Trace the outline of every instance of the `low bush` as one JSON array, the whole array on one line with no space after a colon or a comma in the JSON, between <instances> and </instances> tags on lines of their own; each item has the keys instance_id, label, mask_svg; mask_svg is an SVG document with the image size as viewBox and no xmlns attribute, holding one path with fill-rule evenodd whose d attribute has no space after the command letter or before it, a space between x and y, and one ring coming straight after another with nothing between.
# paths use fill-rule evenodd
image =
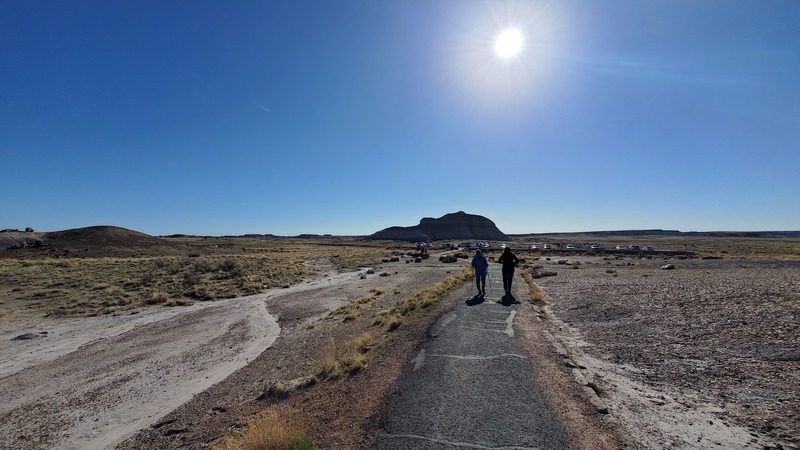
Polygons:
<instances>
[{"instance_id":1,"label":"low bush","mask_svg":"<svg viewBox=\"0 0 800 450\"><path fill-rule=\"evenodd\" d=\"M219 450L309 450L313 449L312 441L304 432L301 422L295 415L284 408L273 407L247 420L244 430L225 439L221 445L215 448Z\"/></svg>"}]
</instances>

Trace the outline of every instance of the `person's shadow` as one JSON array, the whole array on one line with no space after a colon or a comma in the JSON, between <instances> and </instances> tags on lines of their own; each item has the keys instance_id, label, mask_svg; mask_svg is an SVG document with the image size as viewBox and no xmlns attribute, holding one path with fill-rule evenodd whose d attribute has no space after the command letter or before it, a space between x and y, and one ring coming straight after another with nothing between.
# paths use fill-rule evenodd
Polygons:
<instances>
[{"instance_id":1,"label":"person's shadow","mask_svg":"<svg viewBox=\"0 0 800 450\"><path fill-rule=\"evenodd\" d=\"M476 295L471 298L465 301L466 305L471 306L475 306L483 303L485 299L484 296L480 295Z\"/></svg>"},{"instance_id":2,"label":"person's shadow","mask_svg":"<svg viewBox=\"0 0 800 450\"><path fill-rule=\"evenodd\" d=\"M516 300L516 298L511 294L506 294L497 302L504 306L510 306L515 304L519 304L520 302Z\"/></svg>"}]
</instances>

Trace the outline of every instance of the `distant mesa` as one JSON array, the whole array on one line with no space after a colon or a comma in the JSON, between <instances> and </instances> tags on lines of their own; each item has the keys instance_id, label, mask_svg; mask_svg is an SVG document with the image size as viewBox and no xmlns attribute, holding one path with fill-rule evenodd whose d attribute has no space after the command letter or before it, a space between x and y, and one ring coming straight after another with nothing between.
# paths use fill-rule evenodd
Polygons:
<instances>
[{"instance_id":1,"label":"distant mesa","mask_svg":"<svg viewBox=\"0 0 800 450\"><path fill-rule=\"evenodd\" d=\"M511 241L510 237L500 231L492 221L485 217L478 215L474 215L459 211L459 212L447 214L439 218L423 218L418 225L409 227L393 226L377 232L368 237L372 239L379 240L422 241L427 242L441 240L454 240L458 239L473 240Z\"/></svg>"},{"instance_id":2,"label":"distant mesa","mask_svg":"<svg viewBox=\"0 0 800 450\"><path fill-rule=\"evenodd\" d=\"M151 236L140 232L113 226L92 226L61 231L38 233L26 233L28 241L20 242L18 233L0 233L6 236L0 236L0 250L35 251L29 255L54 256L116 256L120 257L150 254L159 255L175 253L176 247L167 240ZM11 237L16 239L11 243Z\"/></svg>"},{"instance_id":3,"label":"distant mesa","mask_svg":"<svg viewBox=\"0 0 800 450\"><path fill-rule=\"evenodd\" d=\"M94 226L85 228L71 229L62 231L50 232L42 234L43 239L49 243L58 246L95 247L115 246L122 247L143 247L157 245L163 245L163 240L140 232L119 227L111 226Z\"/></svg>"}]
</instances>

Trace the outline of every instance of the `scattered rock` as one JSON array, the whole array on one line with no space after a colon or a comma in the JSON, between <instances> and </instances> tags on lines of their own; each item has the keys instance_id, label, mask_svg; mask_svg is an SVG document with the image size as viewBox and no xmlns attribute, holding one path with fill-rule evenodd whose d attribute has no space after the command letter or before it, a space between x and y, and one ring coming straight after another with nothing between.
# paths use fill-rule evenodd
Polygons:
<instances>
[{"instance_id":1,"label":"scattered rock","mask_svg":"<svg viewBox=\"0 0 800 450\"><path fill-rule=\"evenodd\" d=\"M543 271L532 271L531 276L535 279L541 278L544 277L556 276L557 272L550 271L546 271L542 270Z\"/></svg>"},{"instance_id":2,"label":"scattered rock","mask_svg":"<svg viewBox=\"0 0 800 450\"><path fill-rule=\"evenodd\" d=\"M166 425L172 424L172 423L176 422L177 419L171 419L156 423L152 425L151 424L151 428L156 429L158 429Z\"/></svg>"},{"instance_id":3,"label":"scattered rock","mask_svg":"<svg viewBox=\"0 0 800 450\"><path fill-rule=\"evenodd\" d=\"M27 340L40 338L45 337L47 337L48 333L47 331L42 331L44 332L34 333L26 333L15 337L10 340Z\"/></svg>"}]
</instances>

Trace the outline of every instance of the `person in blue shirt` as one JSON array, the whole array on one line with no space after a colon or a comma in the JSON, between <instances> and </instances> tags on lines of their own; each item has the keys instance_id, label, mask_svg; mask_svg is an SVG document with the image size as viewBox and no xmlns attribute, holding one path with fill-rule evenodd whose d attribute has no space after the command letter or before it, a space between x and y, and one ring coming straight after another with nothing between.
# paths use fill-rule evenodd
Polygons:
<instances>
[{"instance_id":1,"label":"person in blue shirt","mask_svg":"<svg viewBox=\"0 0 800 450\"><path fill-rule=\"evenodd\" d=\"M515 268L519 261L519 260L511 251L510 247L505 247L504 252L497 261L502 264L502 274L505 293L510 295Z\"/></svg>"},{"instance_id":2,"label":"person in blue shirt","mask_svg":"<svg viewBox=\"0 0 800 450\"><path fill-rule=\"evenodd\" d=\"M476 278L476 283L478 290L478 294L484 296L486 294L485 290L486 278L488 270L488 262L486 258L483 254L479 248L472 260L471 265L474 269Z\"/></svg>"}]
</instances>

